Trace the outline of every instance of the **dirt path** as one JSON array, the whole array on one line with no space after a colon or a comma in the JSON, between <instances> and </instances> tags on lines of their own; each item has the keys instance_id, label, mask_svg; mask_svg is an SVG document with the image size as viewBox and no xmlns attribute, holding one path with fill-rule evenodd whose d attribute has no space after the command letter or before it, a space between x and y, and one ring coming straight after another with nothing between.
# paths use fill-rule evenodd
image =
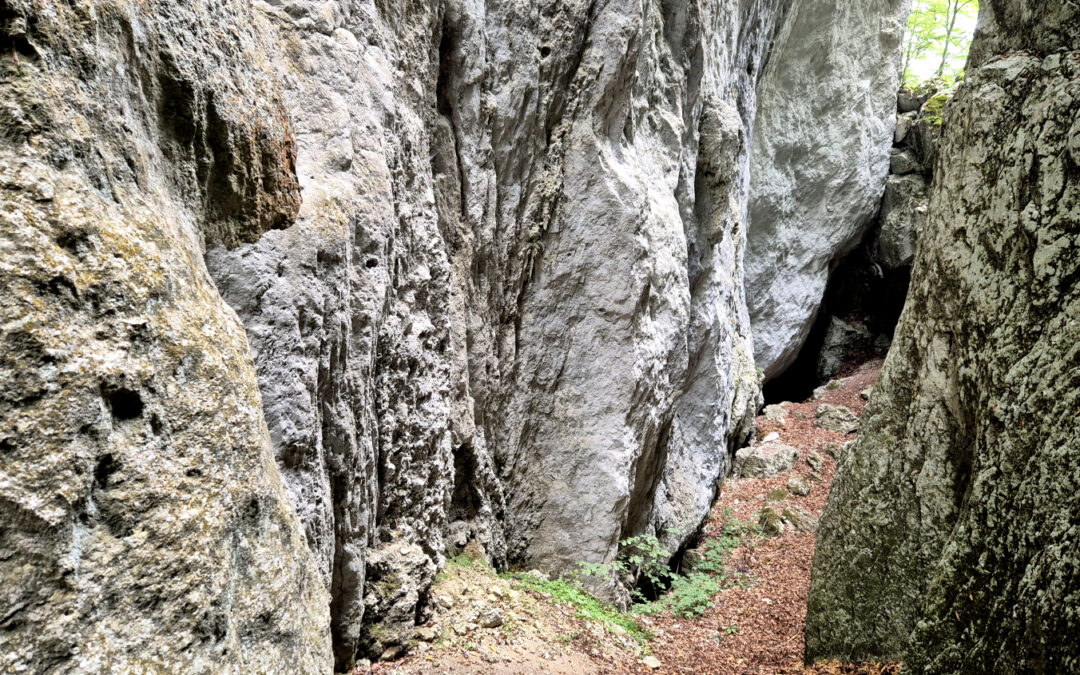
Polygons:
<instances>
[{"instance_id":1,"label":"dirt path","mask_svg":"<svg viewBox=\"0 0 1080 675\"><path fill-rule=\"evenodd\" d=\"M400 661L356 668L356 673L563 673L569 675L592 673L683 673L729 675L808 673L895 673L896 666L826 664L808 671L802 664L804 626L815 535L788 527L781 536L751 538L732 552L727 563L740 582L718 594L700 617L682 618L667 612L653 617L633 617L585 606L567 585L524 577L501 577L481 564L458 560L447 567L432 592L442 604L411 653ZM779 441L796 448L800 454L794 470L769 479L730 479L724 485L704 533L702 549L724 536L725 523L756 523L763 508L801 507L815 518L821 516L836 470L836 460L825 451L827 443L841 445L855 437L817 428L815 420L819 405L845 406L861 418L866 403L860 394L873 385L880 371L880 360L861 366L815 400L784 404L783 422L761 416L756 421L758 438L779 433ZM809 495L779 498L793 474L802 477L810 488ZM822 460L816 471L806 460L814 453ZM647 640L634 635L638 627L651 634Z\"/></svg>"}]
</instances>

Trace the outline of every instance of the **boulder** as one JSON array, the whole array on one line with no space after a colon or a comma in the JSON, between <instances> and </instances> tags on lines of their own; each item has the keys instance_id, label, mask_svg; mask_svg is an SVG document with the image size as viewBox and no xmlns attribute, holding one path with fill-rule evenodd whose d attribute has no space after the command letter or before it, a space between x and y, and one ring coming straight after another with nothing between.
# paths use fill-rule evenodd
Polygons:
<instances>
[{"instance_id":1,"label":"boulder","mask_svg":"<svg viewBox=\"0 0 1080 675\"><path fill-rule=\"evenodd\" d=\"M902 176L908 174L923 172L923 166L919 161L914 152L907 150L894 150L891 155L890 166L890 174L897 176Z\"/></svg>"},{"instance_id":2,"label":"boulder","mask_svg":"<svg viewBox=\"0 0 1080 675\"><path fill-rule=\"evenodd\" d=\"M789 524L799 532L806 533L813 533L817 531L818 525L818 519L801 507L795 506L784 508L781 516L782 520Z\"/></svg>"},{"instance_id":3,"label":"boulder","mask_svg":"<svg viewBox=\"0 0 1080 675\"><path fill-rule=\"evenodd\" d=\"M891 269L910 266L914 260L918 238L926 220L929 204L929 182L926 177L918 174L890 176L887 182L880 217L880 227L874 243L874 260Z\"/></svg>"},{"instance_id":4,"label":"boulder","mask_svg":"<svg viewBox=\"0 0 1080 675\"><path fill-rule=\"evenodd\" d=\"M835 262L858 244L875 220L889 167L896 122L896 95L900 82L900 50L909 4L904 0L874 0L847 2L792 2L784 28L777 37L775 51L757 91L760 112L754 127L750 158L752 179L746 264L747 298L753 328L754 354L768 381L791 366L809 335Z\"/></svg>"},{"instance_id":5,"label":"boulder","mask_svg":"<svg viewBox=\"0 0 1080 675\"><path fill-rule=\"evenodd\" d=\"M838 433L847 434L855 433L860 428L860 420L851 410L843 406L822 405L817 408L817 416L815 422L815 426L822 429Z\"/></svg>"},{"instance_id":6,"label":"boulder","mask_svg":"<svg viewBox=\"0 0 1080 675\"><path fill-rule=\"evenodd\" d=\"M766 536L778 536L783 534L784 530L784 522L782 516L773 507L766 507L759 513L758 524L762 532Z\"/></svg>"},{"instance_id":7,"label":"boulder","mask_svg":"<svg viewBox=\"0 0 1080 675\"><path fill-rule=\"evenodd\" d=\"M827 442L823 447L823 451L837 461L841 460L855 441L848 441L843 443L833 442Z\"/></svg>"},{"instance_id":8,"label":"boulder","mask_svg":"<svg viewBox=\"0 0 1080 675\"><path fill-rule=\"evenodd\" d=\"M763 414L766 421L773 423L781 427L784 427L786 423L787 410L781 405L770 405L765 407Z\"/></svg>"},{"instance_id":9,"label":"boulder","mask_svg":"<svg viewBox=\"0 0 1080 675\"><path fill-rule=\"evenodd\" d=\"M736 455L736 468L742 478L769 478L792 470L798 459L798 450L792 447L779 442L772 442L739 450Z\"/></svg>"}]
</instances>

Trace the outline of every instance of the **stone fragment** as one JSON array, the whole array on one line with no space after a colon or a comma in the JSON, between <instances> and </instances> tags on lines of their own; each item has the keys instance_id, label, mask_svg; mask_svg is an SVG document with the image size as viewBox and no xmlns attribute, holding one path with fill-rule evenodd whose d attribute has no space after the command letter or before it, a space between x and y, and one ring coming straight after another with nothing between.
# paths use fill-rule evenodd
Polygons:
<instances>
[{"instance_id":1,"label":"stone fragment","mask_svg":"<svg viewBox=\"0 0 1080 675\"><path fill-rule=\"evenodd\" d=\"M918 159L913 152L906 150L892 152L890 163L890 171L893 176L901 176L922 172L923 168Z\"/></svg>"},{"instance_id":2,"label":"stone fragment","mask_svg":"<svg viewBox=\"0 0 1080 675\"><path fill-rule=\"evenodd\" d=\"M781 514L771 507L766 507L759 513L758 523L764 535L769 536L778 536L783 534L784 530L784 523Z\"/></svg>"},{"instance_id":3,"label":"stone fragment","mask_svg":"<svg viewBox=\"0 0 1080 675\"><path fill-rule=\"evenodd\" d=\"M736 455L736 467L742 478L769 478L793 469L798 459L798 450L792 447L779 442L773 442L739 450Z\"/></svg>"},{"instance_id":4,"label":"stone fragment","mask_svg":"<svg viewBox=\"0 0 1080 675\"><path fill-rule=\"evenodd\" d=\"M481 613L478 620L479 625L484 628L495 628L503 625L504 621L502 613L499 609L492 608Z\"/></svg>"},{"instance_id":5,"label":"stone fragment","mask_svg":"<svg viewBox=\"0 0 1080 675\"><path fill-rule=\"evenodd\" d=\"M786 424L786 418L787 412L782 405L771 405L766 406L763 413L766 421L774 423L782 427Z\"/></svg>"},{"instance_id":6,"label":"stone fragment","mask_svg":"<svg viewBox=\"0 0 1080 675\"><path fill-rule=\"evenodd\" d=\"M823 451L835 460L839 461L846 453L854 442L855 441L848 441L843 443L830 441L823 446Z\"/></svg>"},{"instance_id":7,"label":"stone fragment","mask_svg":"<svg viewBox=\"0 0 1080 675\"><path fill-rule=\"evenodd\" d=\"M798 496L806 496L811 492L811 487L803 477L796 475L792 475L787 482L787 490L792 494Z\"/></svg>"},{"instance_id":8,"label":"stone fragment","mask_svg":"<svg viewBox=\"0 0 1080 675\"><path fill-rule=\"evenodd\" d=\"M785 488L773 488L766 496L766 502L782 502L788 499L789 493Z\"/></svg>"},{"instance_id":9,"label":"stone fragment","mask_svg":"<svg viewBox=\"0 0 1080 675\"><path fill-rule=\"evenodd\" d=\"M792 506L784 509L781 515L782 519L793 527L799 532L808 533L813 533L817 531L818 523L818 519L801 507L796 506Z\"/></svg>"},{"instance_id":10,"label":"stone fragment","mask_svg":"<svg viewBox=\"0 0 1080 675\"><path fill-rule=\"evenodd\" d=\"M822 429L838 433L847 434L855 433L859 428L860 422L857 416L849 409L843 406L822 405L817 410L815 426Z\"/></svg>"},{"instance_id":11,"label":"stone fragment","mask_svg":"<svg viewBox=\"0 0 1080 675\"><path fill-rule=\"evenodd\" d=\"M830 320L818 358L816 372L819 380L825 380L834 376L853 358L873 348L873 337L867 328L860 324L853 325L834 316Z\"/></svg>"},{"instance_id":12,"label":"stone fragment","mask_svg":"<svg viewBox=\"0 0 1080 675\"><path fill-rule=\"evenodd\" d=\"M421 626L416 628L414 634L417 639L424 642L432 642L437 640L440 636L441 632L437 628L430 626Z\"/></svg>"}]
</instances>

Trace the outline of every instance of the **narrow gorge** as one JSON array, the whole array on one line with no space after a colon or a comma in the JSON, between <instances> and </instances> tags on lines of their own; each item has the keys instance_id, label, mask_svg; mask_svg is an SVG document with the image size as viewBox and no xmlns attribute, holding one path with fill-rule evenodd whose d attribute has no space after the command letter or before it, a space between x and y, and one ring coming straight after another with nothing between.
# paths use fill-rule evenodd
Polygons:
<instances>
[{"instance_id":1,"label":"narrow gorge","mask_svg":"<svg viewBox=\"0 0 1080 675\"><path fill-rule=\"evenodd\" d=\"M641 597L642 577L618 572L628 541L654 541L664 566L680 570L710 529L738 450L765 442L757 418L764 404L805 397L858 360L889 353L856 441L841 457L818 536L806 621L806 660L904 662L904 672L1069 672L1080 667L1077 554L1080 481L1080 9L1071 0L983 0L966 75L953 95L898 94L910 0L403 0L0 0L0 672L332 673L405 656L440 605L431 585L463 551L499 571L533 571L547 579L591 569L583 588L619 612Z\"/></svg>"}]
</instances>

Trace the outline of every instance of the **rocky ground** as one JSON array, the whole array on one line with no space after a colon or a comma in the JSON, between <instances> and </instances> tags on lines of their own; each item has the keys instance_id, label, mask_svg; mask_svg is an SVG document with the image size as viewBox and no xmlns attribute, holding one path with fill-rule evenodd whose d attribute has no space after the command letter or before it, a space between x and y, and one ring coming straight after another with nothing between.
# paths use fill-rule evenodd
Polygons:
<instances>
[{"instance_id":1,"label":"rocky ground","mask_svg":"<svg viewBox=\"0 0 1080 675\"><path fill-rule=\"evenodd\" d=\"M587 673L894 673L898 665L822 663L810 670L803 666L804 628L816 523L824 508L840 456L849 444L882 364L876 361L848 369L846 375L819 389L810 401L769 406L756 421L757 441L754 447L740 452L737 464L745 476L726 481L699 545L683 558L687 569L710 549L723 550L726 571L715 577L724 589L708 601L699 615L678 616L663 602L651 604L652 614L622 613L591 600L565 582L548 580L538 572L498 575L467 550L449 563L432 590L432 616L417 632L415 649L398 662L359 665L354 673L562 673L580 675Z\"/></svg>"}]
</instances>

